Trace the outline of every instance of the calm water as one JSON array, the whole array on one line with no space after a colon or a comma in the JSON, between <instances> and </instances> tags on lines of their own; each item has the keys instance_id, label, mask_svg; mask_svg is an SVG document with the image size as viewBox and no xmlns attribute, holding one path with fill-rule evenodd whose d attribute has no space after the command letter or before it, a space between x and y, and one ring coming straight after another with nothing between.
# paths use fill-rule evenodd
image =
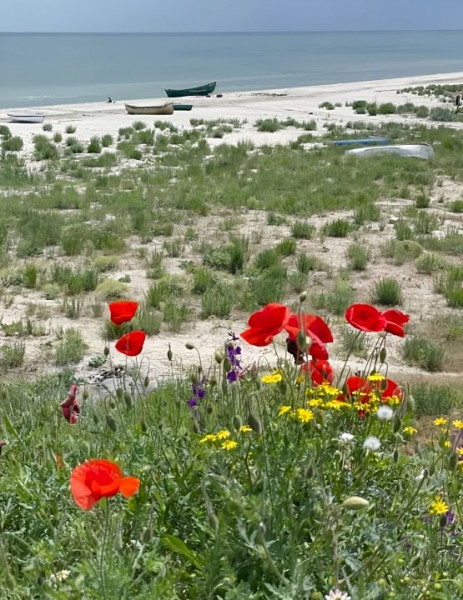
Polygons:
<instances>
[{"instance_id":1,"label":"calm water","mask_svg":"<svg viewBox=\"0 0 463 600\"><path fill-rule=\"evenodd\" d=\"M266 89L463 71L463 31L390 32L227 34L20 34L0 33L0 108L33 106L105 100L107 96L120 100L164 97L164 87L178 88L217 81L217 92Z\"/></svg>"}]
</instances>

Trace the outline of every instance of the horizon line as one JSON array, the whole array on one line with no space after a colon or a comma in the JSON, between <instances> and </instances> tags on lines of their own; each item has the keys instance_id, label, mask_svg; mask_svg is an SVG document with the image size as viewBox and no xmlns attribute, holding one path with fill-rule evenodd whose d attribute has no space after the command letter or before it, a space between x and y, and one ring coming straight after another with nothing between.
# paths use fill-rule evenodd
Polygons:
<instances>
[{"instance_id":1,"label":"horizon line","mask_svg":"<svg viewBox=\"0 0 463 600\"><path fill-rule=\"evenodd\" d=\"M463 28L435 29L396 29L363 29L349 30L345 29L315 30L247 30L237 31L231 30L209 31L0 31L0 34L67 34L90 35L100 34L109 35L132 35L136 34L145 35L204 35L227 34L281 34L304 33L386 33L401 32L405 33L410 32L454 32L463 31Z\"/></svg>"}]
</instances>

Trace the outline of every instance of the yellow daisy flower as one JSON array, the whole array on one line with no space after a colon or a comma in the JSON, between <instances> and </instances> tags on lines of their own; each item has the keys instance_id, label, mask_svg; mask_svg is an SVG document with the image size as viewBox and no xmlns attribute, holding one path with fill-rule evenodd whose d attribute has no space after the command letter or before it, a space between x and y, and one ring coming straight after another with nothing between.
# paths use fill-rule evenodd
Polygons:
<instances>
[{"instance_id":1,"label":"yellow daisy flower","mask_svg":"<svg viewBox=\"0 0 463 600\"><path fill-rule=\"evenodd\" d=\"M310 422L313 418L313 413L312 411L307 409L300 408L296 410L297 417L302 423L306 423Z\"/></svg>"},{"instance_id":2,"label":"yellow daisy flower","mask_svg":"<svg viewBox=\"0 0 463 600\"><path fill-rule=\"evenodd\" d=\"M312 407L318 407L323 406L323 400L319 398L318 398L307 401L307 404Z\"/></svg>"},{"instance_id":3,"label":"yellow daisy flower","mask_svg":"<svg viewBox=\"0 0 463 600\"><path fill-rule=\"evenodd\" d=\"M261 377L261 381L266 384L274 384L280 382L282 379L282 375L279 373L275 373L270 375L265 375Z\"/></svg>"},{"instance_id":4,"label":"yellow daisy flower","mask_svg":"<svg viewBox=\"0 0 463 600\"><path fill-rule=\"evenodd\" d=\"M461 420L455 420L453 421L452 422L453 426L458 429L463 429L463 421Z\"/></svg>"},{"instance_id":5,"label":"yellow daisy flower","mask_svg":"<svg viewBox=\"0 0 463 600\"><path fill-rule=\"evenodd\" d=\"M431 505L429 512L434 515L442 515L447 513L449 509L448 505L447 505L439 495L437 495Z\"/></svg>"},{"instance_id":6,"label":"yellow daisy flower","mask_svg":"<svg viewBox=\"0 0 463 600\"><path fill-rule=\"evenodd\" d=\"M450 440L446 440L444 443L444 447L446 448L450 448L451 447L451 443Z\"/></svg>"},{"instance_id":7,"label":"yellow daisy flower","mask_svg":"<svg viewBox=\"0 0 463 600\"><path fill-rule=\"evenodd\" d=\"M216 435L212 434L207 434L200 440L198 441L201 443L213 442L217 439Z\"/></svg>"},{"instance_id":8,"label":"yellow daisy flower","mask_svg":"<svg viewBox=\"0 0 463 600\"><path fill-rule=\"evenodd\" d=\"M251 432L252 430L252 428L250 426L246 425L242 425L239 429L240 432Z\"/></svg>"},{"instance_id":9,"label":"yellow daisy flower","mask_svg":"<svg viewBox=\"0 0 463 600\"><path fill-rule=\"evenodd\" d=\"M291 406L285 405L284 405L280 407L278 414L278 416L281 416L291 411Z\"/></svg>"},{"instance_id":10,"label":"yellow daisy flower","mask_svg":"<svg viewBox=\"0 0 463 600\"><path fill-rule=\"evenodd\" d=\"M221 430L216 433L216 439L218 440L227 439L231 435L229 430Z\"/></svg>"},{"instance_id":11,"label":"yellow daisy flower","mask_svg":"<svg viewBox=\"0 0 463 600\"><path fill-rule=\"evenodd\" d=\"M227 440L221 444L221 449L229 451L237 447L237 442L232 440Z\"/></svg>"},{"instance_id":12,"label":"yellow daisy flower","mask_svg":"<svg viewBox=\"0 0 463 600\"><path fill-rule=\"evenodd\" d=\"M443 426L447 424L447 419L446 419L442 417L438 417L440 418L436 418L433 423L437 426Z\"/></svg>"},{"instance_id":13,"label":"yellow daisy flower","mask_svg":"<svg viewBox=\"0 0 463 600\"><path fill-rule=\"evenodd\" d=\"M403 433L410 435L414 435L417 433L417 429L413 427L409 426L405 427L404 426Z\"/></svg>"},{"instance_id":14,"label":"yellow daisy flower","mask_svg":"<svg viewBox=\"0 0 463 600\"><path fill-rule=\"evenodd\" d=\"M382 375L378 373L373 373L368 376L367 375L367 380L370 381L381 381L385 380L385 377Z\"/></svg>"}]
</instances>

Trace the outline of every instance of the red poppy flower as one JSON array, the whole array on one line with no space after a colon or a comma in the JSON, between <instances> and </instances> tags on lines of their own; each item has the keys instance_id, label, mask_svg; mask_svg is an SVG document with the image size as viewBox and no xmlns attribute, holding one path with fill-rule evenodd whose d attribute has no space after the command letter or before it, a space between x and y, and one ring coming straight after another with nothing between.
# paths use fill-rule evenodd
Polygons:
<instances>
[{"instance_id":1,"label":"red poppy flower","mask_svg":"<svg viewBox=\"0 0 463 600\"><path fill-rule=\"evenodd\" d=\"M301 372L305 372L309 369L312 382L315 385L321 385L324 383L333 383L334 379L334 372L330 364L327 360L319 360L317 359L309 361L308 366L306 362L301 368Z\"/></svg>"},{"instance_id":2,"label":"red poppy flower","mask_svg":"<svg viewBox=\"0 0 463 600\"><path fill-rule=\"evenodd\" d=\"M345 316L346 320L355 328L366 332L376 332L383 331L386 323L386 320L382 318L381 313L374 307L368 304L354 304L346 309Z\"/></svg>"},{"instance_id":3,"label":"red poppy flower","mask_svg":"<svg viewBox=\"0 0 463 600\"><path fill-rule=\"evenodd\" d=\"M119 301L115 301L109 304L110 314L110 319L115 325L120 326L122 323L130 321L134 316L138 308L139 303L135 301L128 301L123 300Z\"/></svg>"},{"instance_id":4,"label":"red poppy flower","mask_svg":"<svg viewBox=\"0 0 463 600\"><path fill-rule=\"evenodd\" d=\"M268 345L273 341L273 337L281 332L284 328L290 316L290 311L286 306L276 303L272 303L265 306L263 309L252 314L248 321L249 329L240 334L243 339L250 344L256 346L264 346Z\"/></svg>"},{"instance_id":5,"label":"red poppy flower","mask_svg":"<svg viewBox=\"0 0 463 600\"><path fill-rule=\"evenodd\" d=\"M140 354L143 348L144 343L146 338L146 333L143 331L134 331L126 334L121 337L117 342L115 346L116 350L128 356L136 356Z\"/></svg>"},{"instance_id":6,"label":"red poppy flower","mask_svg":"<svg viewBox=\"0 0 463 600\"><path fill-rule=\"evenodd\" d=\"M60 405L62 410L63 416L69 423L74 424L77 422L78 416L80 413L80 407L78 402L76 398L77 390L77 385L73 384L70 388L68 396Z\"/></svg>"},{"instance_id":7,"label":"red poppy flower","mask_svg":"<svg viewBox=\"0 0 463 600\"><path fill-rule=\"evenodd\" d=\"M321 317L310 314L291 314L285 327L289 335L287 342L288 351L295 357L296 364L301 364L304 353L298 346L298 335L301 330L313 341L307 352L315 359L328 360L328 353L325 344L333 342L333 338L329 327ZM290 350L294 348L294 344L296 344L295 354Z\"/></svg>"},{"instance_id":8,"label":"red poppy flower","mask_svg":"<svg viewBox=\"0 0 463 600\"><path fill-rule=\"evenodd\" d=\"M384 400L393 397L391 396L396 396L401 399L403 395L402 390L398 384L392 380L386 378L386 386L381 395Z\"/></svg>"},{"instance_id":9,"label":"red poppy flower","mask_svg":"<svg viewBox=\"0 0 463 600\"><path fill-rule=\"evenodd\" d=\"M408 314L402 312L396 309L392 308L381 312L381 318L385 320L385 326L384 330L387 332L400 337L405 337L405 332L402 326L409 322L410 318Z\"/></svg>"},{"instance_id":10,"label":"red poppy flower","mask_svg":"<svg viewBox=\"0 0 463 600\"><path fill-rule=\"evenodd\" d=\"M124 497L128 498L134 495L138 491L140 483L140 479L133 477L124 477L121 470L118 465L110 461L102 459L92 459L75 468L71 474L70 480L71 492L76 503L79 507L85 510L89 510L103 497L111 497L120 492Z\"/></svg>"},{"instance_id":11,"label":"red poppy flower","mask_svg":"<svg viewBox=\"0 0 463 600\"><path fill-rule=\"evenodd\" d=\"M359 376L354 375L346 379L346 385L351 395L356 392L369 393L373 391L373 387L371 383L367 380Z\"/></svg>"}]
</instances>

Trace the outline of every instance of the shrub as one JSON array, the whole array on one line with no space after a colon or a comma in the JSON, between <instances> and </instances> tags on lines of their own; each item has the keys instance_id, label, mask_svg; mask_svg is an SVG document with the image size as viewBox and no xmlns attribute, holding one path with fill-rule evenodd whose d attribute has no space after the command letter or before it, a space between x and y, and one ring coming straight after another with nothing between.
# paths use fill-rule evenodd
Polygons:
<instances>
[{"instance_id":1,"label":"shrub","mask_svg":"<svg viewBox=\"0 0 463 600\"><path fill-rule=\"evenodd\" d=\"M65 128L65 133L67 134L71 134L75 133L77 127L70 125Z\"/></svg>"},{"instance_id":2,"label":"shrub","mask_svg":"<svg viewBox=\"0 0 463 600\"><path fill-rule=\"evenodd\" d=\"M278 254L284 256L289 256L295 254L296 250L296 240L292 238L287 238L280 241L277 245L275 249Z\"/></svg>"},{"instance_id":3,"label":"shrub","mask_svg":"<svg viewBox=\"0 0 463 600\"><path fill-rule=\"evenodd\" d=\"M52 131L52 127L53 128L51 123L45 123L44 125L43 123L42 130L45 131Z\"/></svg>"},{"instance_id":4,"label":"shrub","mask_svg":"<svg viewBox=\"0 0 463 600\"><path fill-rule=\"evenodd\" d=\"M17 136L12 136L14 137L5 138L2 143L2 147L3 151L8 152L17 152L22 150L23 146L23 139Z\"/></svg>"},{"instance_id":5,"label":"shrub","mask_svg":"<svg viewBox=\"0 0 463 600\"><path fill-rule=\"evenodd\" d=\"M60 132L56 132L53 137L53 141L56 143L61 143L63 139L63 137L61 133Z\"/></svg>"},{"instance_id":6,"label":"shrub","mask_svg":"<svg viewBox=\"0 0 463 600\"><path fill-rule=\"evenodd\" d=\"M113 137L109 134L104 134L101 139L101 145L104 147L108 147L112 145L113 143Z\"/></svg>"},{"instance_id":7,"label":"shrub","mask_svg":"<svg viewBox=\"0 0 463 600\"><path fill-rule=\"evenodd\" d=\"M442 345L433 343L427 339L418 337L406 338L404 345L403 354L406 361L412 364L415 364L428 371L434 372L442 370L444 357L444 350Z\"/></svg>"},{"instance_id":8,"label":"shrub","mask_svg":"<svg viewBox=\"0 0 463 600\"><path fill-rule=\"evenodd\" d=\"M79 330L75 329L67 329L64 333L63 337L56 349L56 357L55 361L58 366L65 366L77 363L83 359L86 347L87 347Z\"/></svg>"},{"instance_id":9,"label":"shrub","mask_svg":"<svg viewBox=\"0 0 463 600\"><path fill-rule=\"evenodd\" d=\"M418 257L415 262L415 267L419 273L431 274L435 272L444 268L446 264L445 260L439 256L433 253L425 252Z\"/></svg>"},{"instance_id":10,"label":"shrub","mask_svg":"<svg viewBox=\"0 0 463 600\"><path fill-rule=\"evenodd\" d=\"M331 102L327 101L326 101L322 103L317 107L322 108L324 108L328 110L334 110L335 108L335 107Z\"/></svg>"},{"instance_id":11,"label":"shrub","mask_svg":"<svg viewBox=\"0 0 463 600\"><path fill-rule=\"evenodd\" d=\"M312 239L313 236L316 230L315 226L310 223L306 221L295 221L291 226L291 233L294 238L299 239Z\"/></svg>"},{"instance_id":12,"label":"shrub","mask_svg":"<svg viewBox=\"0 0 463 600\"><path fill-rule=\"evenodd\" d=\"M110 301L127 297L128 287L125 283L108 278L102 281L96 288L96 294L103 299Z\"/></svg>"},{"instance_id":13,"label":"shrub","mask_svg":"<svg viewBox=\"0 0 463 600\"><path fill-rule=\"evenodd\" d=\"M433 107L430 111L430 119L434 121L447 122L451 122L456 120L457 116L453 110L443 108L439 107Z\"/></svg>"},{"instance_id":14,"label":"shrub","mask_svg":"<svg viewBox=\"0 0 463 600\"><path fill-rule=\"evenodd\" d=\"M347 220L340 218L325 224L322 228L323 234L332 237L342 238L347 236L351 230L351 224Z\"/></svg>"},{"instance_id":15,"label":"shrub","mask_svg":"<svg viewBox=\"0 0 463 600\"><path fill-rule=\"evenodd\" d=\"M102 148L100 139L97 137L92 137L87 147L87 152L89 153L93 153L97 154L101 153Z\"/></svg>"},{"instance_id":16,"label":"shrub","mask_svg":"<svg viewBox=\"0 0 463 600\"><path fill-rule=\"evenodd\" d=\"M350 245L347 251L348 264L350 268L357 271L361 271L365 270L371 255L370 251L368 247L360 244L355 243Z\"/></svg>"},{"instance_id":17,"label":"shrub","mask_svg":"<svg viewBox=\"0 0 463 600\"><path fill-rule=\"evenodd\" d=\"M402 304L402 292L401 287L398 281L394 279L381 278L374 286L371 296L372 302L387 306L394 306Z\"/></svg>"},{"instance_id":18,"label":"shrub","mask_svg":"<svg viewBox=\"0 0 463 600\"><path fill-rule=\"evenodd\" d=\"M277 131L281 128L281 124L277 119L273 118L274 119L268 119L260 120L256 121L256 127L259 132L270 132L272 133Z\"/></svg>"},{"instance_id":19,"label":"shrub","mask_svg":"<svg viewBox=\"0 0 463 600\"><path fill-rule=\"evenodd\" d=\"M456 200L450 204L449 207L448 207L451 212L458 213L463 213L463 200Z\"/></svg>"},{"instance_id":20,"label":"shrub","mask_svg":"<svg viewBox=\"0 0 463 600\"><path fill-rule=\"evenodd\" d=\"M218 284L205 290L202 296L201 303L201 314L202 318L206 318L210 316L225 317L229 315L233 306L234 291L232 287L222 284Z\"/></svg>"},{"instance_id":21,"label":"shrub","mask_svg":"<svg viewBox=\"0 0 463 600\"><path fill-rule=\"evenodd\" d=\"M405 240L403 241L396 241L394 250L394 254L393 258L396 265L401 265L408 261L413 260L417 258L422 254L423 250L422 246L418 242L410 240Z\"/></svg>"},{"instance_id":22,"label":"shrub","mask_svg":"<svg viewBox=\"0 0 463 600\"><path fill-rule=\"evenodd\" d=\"M384 103L380 105L378 109L379 114L385 115L390 114L395 114L396 112L396 108L394 104L392 103Z\"/></svg>"},{"instance_id":23,"label":"shrub","mask_svg":"<svg viewBox=\"0 0 463 600\"><path fill-rule=\"evenodd\" d=\"M53 160L59 158L59 153L57 148L46 136L40 135L36 135L33 139L34 144L35 148L35 156L36 160Z\"/></svg>"},{"instance_id":24,"label":"shrub","mask_svg":"<svg viewBox=\"0 0 463 600\"><path fill-rule=\"evenodd\" d=\"M366 109L369 115L372 116L376 116L378 112L378 107L376 103L368 103L366 107Z\"/></svg>"}]
</instances>

